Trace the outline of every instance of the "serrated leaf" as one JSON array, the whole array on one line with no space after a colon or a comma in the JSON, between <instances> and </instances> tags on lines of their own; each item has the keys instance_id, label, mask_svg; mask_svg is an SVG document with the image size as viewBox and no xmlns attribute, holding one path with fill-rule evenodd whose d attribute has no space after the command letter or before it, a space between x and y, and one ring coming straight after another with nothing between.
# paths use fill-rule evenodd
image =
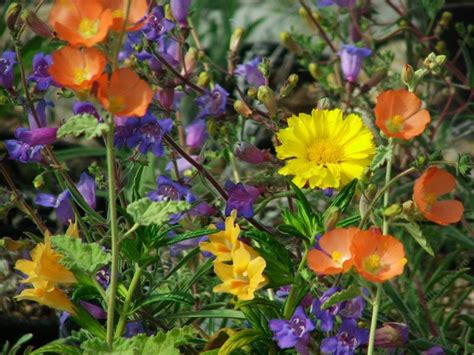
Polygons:
<instances>
[{"instance_id":1,"label":"serrated leaf","mask_svg":"<svg viewBox=\"0 0 474 355\"><path fill-rule=\"evenodd\" d=\"M127 207L127 211L132 217L135 223L147 226L153 224L162 225L168 222L170 218L170 215L188 210L190 206L186 201L153 201L147 198L143 198L132 203Z\"/></svg>"},{"instance_id":2,"label":"serrated leaf","mask_svg":"<svg viewBox=\"0 0 474 355\"><path fill-rule=\"evenodd\" d=\"M376 151L373 159L370 166L371 170L375 170L384 165L385 163L393 152L393 146L391 145L385 146L381 145L376 147Z\"/></svg>"},{"instance_id":3,"label":"serrated leaf","mask_svg":"<svg viewBox=\"0 0 474 355\"><path fill-rule=\"evenodd\" d=\"M351 285L350 287L341 291L335 293L331 296L321 305L321 309L327 309L332 306L340 302L344 302L345 301L350 300L360 295L361 293L360 287L356 285Z\"/></svg>"},{"instance_id":4,"label":"serrated leaf","mask_svg":"<svg viewBox=\"0 0 474 355\"><path fill-rule=\"evenodd\" d=\"M235 350L240 349L257 341L258 339L263 337L263 334L261 332L251 329L244 329L233 335L228 338L219 351L218 355L229 355Z\"/></svg>"},{"instance_id":5,"label":"serrated leaf","mask_svg":"<svg viewBox=\"0 0 474 355\"><path fill-rule=\"evenodd\" d=\"M426 252L432 256L434 256L434 252L432 248L425 237L424 236L421 229L418 224L414 222L410 222L410 223L401 224L415 240Z\"/></svg>"},{"instance_id":6,"label":"serrated leaf","mask_svg":"<svg viewBox=\"0 0 474 355\"><path fill-rule=\"evenodd\" d=\"M52 243L55 249L63 255L61 262L63 265L70 269L75 269L90 274L94 274L101 266L108 264L111 260L111 255L103 251L99 245L94 243L83 243L80 239L62 235L52 237Z\"/></svg>"},{"instance_id":7,"label":"serrated leaf","mask_svg":"<svg viewBox=\"0 0 474 355\"><path fill-rule=\"evenodd\" d=\"M84 134L86 139L90 139L101 136L108 131L108 125L104 123L99 122L96 117L88 114L80 114L69 118L57 131L57 137L60 138L69 135L78 136Z\"/></svg>"}]
</instances>

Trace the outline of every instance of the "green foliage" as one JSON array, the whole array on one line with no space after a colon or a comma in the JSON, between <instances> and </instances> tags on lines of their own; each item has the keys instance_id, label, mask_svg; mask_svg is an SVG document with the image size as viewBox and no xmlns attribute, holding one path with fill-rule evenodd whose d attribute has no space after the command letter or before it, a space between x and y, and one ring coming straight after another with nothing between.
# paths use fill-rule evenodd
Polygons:
<instances>
[{"instance_id":1,"label":"green foliage","mask_svg":"<svg viewBox=\"0 0 474 355\"><path fill-rule=\"evenodd\" d=\"M411 221L408 223L401 224L414 239L426 252L432 256L434 256L434 251L425 237L421 229L417 223L413 221Z\"/></svg>"},{"instance_id":2,"label":"green foliage","mask_svg":"<svg viewBox=\"0 0 474 355\"><path fill-rule=\"evenodd\" d=\"M33 334L26 334L22 336L10 347L8 341L5 342L2 349L0 354L3 355L16 355L19 350L20 350L21 346L25 344L33 338Z\"/></svg>"},{"instance_id":3,"label":"green foliage","mask_svg":"<svg viewBox=\"0 0 474 355\"><path fill-rule=\"evenodd\" d=\"M326 213L331 210L335 208L339 209L343 214L347 210L352 200L356 190L358 180L354 179L341 190L334 199L323 215L324 218L326 218Z\"/></svg>"},{"instance_id":4,"label":"green foliage","mask_svg":"<svg viewBox=\"0 0 474 355\"><path fill-rule=\"evenodd\" d=\"M219 355L230 355L234 351L238 350L242 350L247 354L248 346L256 342L262 337L262 333L260 331L251 329L244 329L229 337L229 338L219 350Z\"/></svg>"},{"instance_id":5,"label":"green foliage","mask_svg":"<svg viewBox=\"0 0 474 355\"><path fill-rule=\"evenodd\" d=\"M140 225L147 226L152 225L150 224L162 225L168 222L171 214L174 214L185 211L189 208L189 204L184 201L160 201L156 202L147 198L143 198L134 202L127 206L127 211L132 217L135 223Z\"/></svg>"},{"instance_id":6,"label":"green foliage","mask_svg":"<svg viewBox=\"0 0 474 355\"><path fill-rule=\"evenodd\" d=\"M381 145L376 147L376 152L374 157L372 160L370 167L372 171L374 171L384 165L389 157L393 154L393 145Z\"/></svg>"},{"instance_id":7,"label":"green foliage","mask_svg":"<svg viewBox=\"0 0 474 355\"><path fill-rule=\"evenodd\" d=\"M332 295L322 304L321 309L327 309L336 304L345 301L350 300L360 295L361 294L360 287L354 284L352 284L352 285L345 289L341 291L337 292Z\"/></svg>"},{"instance_id":8,"label":"green foliage","mask_svg":"<svg viewBox=\"0 0 474 355\"><path fill-rule=\"evenodd\" d=\"M277 319L282 317L278 306L273 302L269 301L265 299L254 299L256 300L239 302L236 307L241 310L252 327L271 339L272 333L269 328L268 324L271 319Z\"/></svg>"},{"instance_id":9,"label":"green foliage","mask_svg":"<svg viewBox=\"0 0 474 355\"><path fill-rule=\"evenodd\" d=\"M436 16L439 10L444 6L445 2L445 0L421 0L421 4L425 12L429 17L429 18L434 19Z\"/></svg>"},{"instance_id":10,"label":"green foliage","mask_svg":"<svg viewBox=\"0 0 474 355\"><path fill-rule=\"evenodd\" d=\"M62 235L52 237L52 243L55 249L63 255L61 263L69 269L76 270L89 274L93 274L101 267L109 263L111 260L110 254L103 251L99 244L91 243L83 243L80 239Z\"/></svg>"},{"instance_id":11,"label":"green foliage","mask_svg":"<svg viewBox=\"0 0 474 355\"><path fill-rule=\"evenodd\" d=\"M84 133L85 139L90 139L101 136L109 130L107 124L99 122L96 117L88 114L81 114L70 117L58 130L57 133L57 137L60 138L69 135L78 136Z\"/></svg>"}]
</instances>

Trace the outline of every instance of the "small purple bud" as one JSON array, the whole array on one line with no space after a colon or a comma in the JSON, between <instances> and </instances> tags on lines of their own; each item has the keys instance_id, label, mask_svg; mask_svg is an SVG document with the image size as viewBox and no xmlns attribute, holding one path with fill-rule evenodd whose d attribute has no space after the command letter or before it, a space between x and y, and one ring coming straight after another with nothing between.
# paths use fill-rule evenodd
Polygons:
<instances>
[{"instance_id":1,"label":"small purple bud","mask_svg":"<svg viewBox=\"0 0 474 355\"><path fill-rule=\"evenodd\" d=\"M431 348L423 352L422 351L422 355L444 355L445 353L445 352L442 347L438 346L435 346Z\"/></svg>"},{"instance_id":2,"label":"small purple bud","mask_svg":"<svg viewBox=\"0 0 474 355\"><path fill-rule=\"evenodd\" d=\"M87 114L91 115L95 117L100 121L102 121L102 120L96 108L92 103L88 102L79 102L79 101L74 103L73 108L73 113L76 115L83 114Z\"/></svg>"},{"instance_id":3,"label":"small purple bud","mask_svg":"<svg viewBox=\"0 0 474 355\"><path fill-rule=\"evenodd\" d=\"M173 108L174 100L174 95L175 91L174 88L166 88L162 89L158 89L157 96L158 100L163 108L169 111Z\"/></svg>"},{"instance_id":4,"label":"small purple bud","mask_svg":"<svg viewBox=\"0 0 474 355\"><path fill-rule=\"evenodd\" d=\"M324 188L323 190L323 194L327 197L332 197L334 190L331 188Z\"/></svg>"},{"instance_id":5,"label":"small purple bud","mask_svg":"<svg viewBox=\"0 0 474 355\"><path fill-rule=\"evenodd\" d=\"M407 342L408 338L408 326L403 323L390 322L392 323L385 323L382 328L376 329L375 336L375 346L381 348L390 348L401 347Z\"/></svg>"},{"instance_id":6,"label":"small purple bud","mask_svg":"<svg viewBox=\"0 0 474 355\"><path fill-rule=\"evenodd\" d=\"M79 302L83 308L87 310L87 312L93 316L94 318L99 320L108 318L107 317L107 313L100 307L92 303L81 300Z\"/></svg>"},{"instance_id":7,"label":"small purple bud","mask_svg":"<svg viewBox=\"0 0 474 355\"><path fill-rule=\"evenodd\" d=\"M205 120L201 119L197 119L192 123L186 127L186 144L191 148L196 149L201 148L208 136L207 125Z\"/></svg>"},{"instance_id":8,"label":"small purple bud","mask_svg":"<svg viewBox=\"0 0 474 355\"><path fill-rule=\"evenodd\" d=\"M240 141L235 144L234 149L234 153L239 159L248 163L258 165L272 160L272 156L268 151L259 149L252 144L245 142Z\"/></svg>"},{"instance_id":9,"label":"small purple bud","mask_svg":"<svg viewBox=\"0 0 474 355\"><path fill-rule=\"evenodd\" d=\"M171 0L170 4L171 10L173 16L181 27L185 27L188 25L187 20L189 9L191 2L191 0Z\"/></svg>"},{"instance_id":10,"label":"small purple bud","mask_svg":"<svg viewBox=\"0 0 474 355\"><path fill-rule=\"evenodd\" d=\"M363 60L365 58L371 55L372 50L368 48L361 48L351 45L342 45L341 49L338 53L340 57L341 61L341 65L344 76L347 81L355 83L360 72Z\"/></svg>"}]
</instances>

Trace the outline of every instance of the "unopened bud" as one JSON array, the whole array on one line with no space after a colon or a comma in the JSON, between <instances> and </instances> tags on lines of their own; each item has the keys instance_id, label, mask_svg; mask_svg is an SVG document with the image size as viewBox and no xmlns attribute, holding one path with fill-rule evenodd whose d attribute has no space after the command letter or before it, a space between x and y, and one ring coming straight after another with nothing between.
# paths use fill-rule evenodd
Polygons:
<instances>
[{"instance_id":1,"label":"unopened bud","mask_svg":"<svg viewBox=\"0 0 474 355\"><path fill-rule=\"evenodd\" d=\"M399 204L392 204L392 205L386 208L383 213L384 215L385 216L390 217L394 217L400 215L402 212L402 206Z\"/></svg>"},{"instance_id":2,"label":"unopened bud","mask_svg":"<svg viewBox=\"0 0 474 355\"><path fill-rule=\"evenodd\" d=\"M280 35L280 40L281 42L287 49L296 54L299 55L303 53L303 49L293 40L289 32L281 32Z\"/></svg>"},{"instance_id":3,"label":"unopened bud","mask_svg":"<svg viewBox=\"0 0 474 355\"><path fill-rule=\"evenodd\" d=\"M170 5L171 4L167 4L164 6L164 10L165 18L169 20L173 21L174 19Z\"/></svg>"},{"instance_id":4,"label":"unopened bud","mask_svg":"<svg viewBox=\"0 0 474 355\"><path fill-rule=\"evenodd\" d=\"M279 97L282 98L286 97L296 86L298 82L299 79L297 74L291 74L288 78L284 85L281 88L279 93Z\"/></svg>"},{"instance_id":5,"label":"unopened bud","mask_svg":"<svg viewBox=\"0 0 474 355\"><path fill-rule=\"evenodd\" d=\"M436 55L435 61L437 65L442 66L444 65L447 59L447 56L445 55L438 55L437 57Z\"/></svg>"},{"instance_id":6,"label":"unopened bud","mask_svg":"<svg viewBox=\"0 0 474 355\"><path fill-rule=\"evenodd\" d=\"M445 27L449 26L450 23L453 17L453 15L452 13L448 11L444 11L441 16L441 18L439 22L440 24L441 25Z\"/></svg>"},{"instance_id":7,"label":"unopened bud","mask_svg":"<svg viewBox=\"0 0 474 355\"><path fill-rule=\"evenodd\" d=\"M418 82L426 75L429 73L429 72L430 71L425 68L419 68L421 69L416 70L414 74L415 74L415 81Z\"/></svg>"},{"instance_id":8,"label":"unopened bud","mask_svg":"<svg viewBox=\"0 0 474 355\"><path fill-rule=\"evenodd\" d=\"M35 189L38 189L44 186L44 180L43 175L38 175L34 178L33 183L33 185Z\"/></svg>"},{"instance_id":9,"label":"unopened bud","mask_svg":"<svg viewBox=\"0 0 474 355\"><path fill-rule=\"evenodd\" d=\"M446 42L442 41L438 41L435 46L435 50L439 53L446 53ZM436 63L436 58L435 61Z\"/></svg>"},{"instance_id":10,"label":"unopened bud","mask_svg":"<svg viewBox=\"0 0 474 355\"><path fill-rule=\"evenodd\" d=\"M230 40L229 49L232 53L236 53L238 50L241 44L243 37L244 33L244 29L240 27L237 27L233 32Z\"/></svg>"},{"instance_id":11,"label":"unopened bud","mask_svg":"<svg viewBox=\"0 0 474 355\"><path fill-rule=\"evenodd\" d=\"M12 2L8 7L5 14L5 23L7 27L11 32L15 32L17 28L16 25L22 8L21 4L20 4L16 2Z\"/></svg>"},{"instance_id":12,"label":"unopened bud","mask_svg":"<svg viewBox=\"0 0 474 355\"><path fill-rule=\"evenodd\" d=\"M54 34L53 30L32 11L24 11L21 16L23 20L34 33L44 38L54 38Z\"/></svg>"},{"instance_id":13,"label":"unopened bud","mask_svg":"<svg viewBox=\"0 0 474 355\"><path fill-rule=\"evenodd\" d=\"M411 84L414 78L414 71L412 66L408 64L405 64L402 69L401 76L402 81L407 85L407 86Z\"/></svg>"},{"instance_id":14,"label":"unopened bud","mask_svg":"<svg viewBox=\"0 0 474 355\"><path fill-rule=\"evenodd\" d=\"M436 54L432 52L424 59L423 64L423 66L428 69L430 69L430 65L434 62L436 58Z\"/></svg>"},{"instance_id":15,"label":"unopened bud","mask_svg":"<svg viewBox=\"0 0 474 355\"><path fill-rule=\"evenodd\" d=\"M337 207L333 206L328 209L324 214L324 226L326 231L328 231L334 229L342 214L340 209Z\"/></svg>"},{"instance_id":16,"label":"unopened bud","mask_svg":"<svg viewBox=\"0 0 474 355\"><path fill-rule=\"evenodd\" d=\"M259 101L265 106L271 115L273 115L276 113L277 109L273 91L267 86L260 86L258 90L257 96Z\"/></svg>"},{"instance_id":17,"label":"unopened bud","mask_svg":"<svg viewBox=\"0 0 474 355\"><path fill-rule=\"evenodd\" d=\"M331 108L331 102L329 98L326 97L322 97L324 98L319 99L317 103L317 109L320 110L327 110Z\"/></svg>"},{"instance_id":18,"label":"unopened bud","mask_svg":"<svg viewBox=\"0 0 474 355\"><path fill-rule=\"evenodd\" d=\"M376 329L375 334L375 346L381 348L396 348L401 347L407 342L408 338L408 326L403 323L398 323L393 322L389 323L385 323L382 328Z\"/></svg>"},{"instance_id":19,"label":"unopened bud","mask_svg":"<svg viewBox=\"0 0 474 355\"><path fill-rule=\"evenodd\" d=\"M261 62L258 66L259 71L261 72L264 77L268 79L270 75L271 63L269 59L265 57L264 57Z\"/></svg>"},{"instance_id":20,"label":"unopened bud","mask_svg":"<svg viewBox=\"0 0 474 355\"><path fill-rule=\"evenodd\" d=\"M237 112L244 117L250 117L252 113L252 111L245 102L244 102L240 100L235 100L233 106L236 111Z\"/></svg>"},{"instance_id":21,"label":"unopened bud","mask_svg":"<svg viewBox=\"0 0 474 355\"><path fill-rule=\"evenodd\" d=\"M206 72L201 72L199 75L197 83L198 86L202 87L206 87L209 85L210 81L210 77L208 73Z\"/></svg>"},{"instance_id":22,"label":"unopened bud","mask_svg":"<svg viewBox=\"0 0 474 355\"><path fill-rule=\"evenodd\" d=\"M247 96L252 99L257 97L257 89L253 87L252 87L247 90Z\"/></svg>"},{"instance_id":23,"label":"unopened bud","mask_svg":"<svg viewBox=\"0 0 474 355\"><path fill-rule=\"evenodd\" d=\"M308 70L310 74L313 78L313 79L317 80L318 78L318 73L319 73L318 69L318 65L315 63L310 63L308 66Z\"/></svg>"},{"instance_id":24,"label":"unopened bud","mask_svg":"<svg viewBox=\"0 0 474 355\"><path fill-rule=\"evenodd\" d=\"M411 200L407 201L405 201L402 205L402 212L407 215L412 215L415 210L415 206L413 201Z\"/></svg>"},{"instance_id":25,"label":"unopened bud","mask_svg":"<svg viewBox=\"0 0 474 355\"><path fill-rule=\"evenodd\" d=\"M175 92L174 88L170 87L172 88L162 88L164 89L158 88L157 90L157 94L158 100L163 108L168 111L172 109L173 108L174 100L174 96Z\"/></svg>"},{"instance_id":26,"label":"unopened bud","mask_svg":"<svg viewBox=\"0 0 474 355\"><path fill-rule=\"evenodd\" d=\"M192 47L191 46L185 55L184 60L184 66L183 71L186 72L182 74L185 74L191 73L195 70L197 62L198 55L198 51L196 48Z\"/></svg>"}]
</instances>

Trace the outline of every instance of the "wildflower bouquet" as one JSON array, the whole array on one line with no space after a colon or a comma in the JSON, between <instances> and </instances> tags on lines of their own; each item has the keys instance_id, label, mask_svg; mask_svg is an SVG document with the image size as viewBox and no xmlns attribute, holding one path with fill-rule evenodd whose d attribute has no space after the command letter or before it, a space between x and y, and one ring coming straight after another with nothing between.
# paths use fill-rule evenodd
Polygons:
<instances>
[{"instance_id":1,"label":"wildflower bouquet","mask_svg":"<svg viewBox=\"0 0 474 355\"><path fill-rule=\"evenodd\" d=\"M1 115L16 118L15 131L3 143L0 169L3 179L2 216L11 228L3 230L2 253L13 259L19 285L13 296L19 303L32 301L58 311L57 340L26 348L25 353L92 354L334 354L379 353L472 354L472 316L468 314L467 300L472 298L472 280L468 267L474 246L469 230L472 208L469 155L446 153L471 127L474 68L468 51L474 44L473 27L455 24L461 37L457 54L443 47L443 36L452 26L452 13L440 12L445 1L422 1L420 7L404 7L389 0L372 8L368 1L288 1L284 14L295 13L299 27L280 33L280 44L261 55L244 46L246 33L258 31L259 22L244 27L229 27L239 2L124 0L59 0L30 2L7 2L3 27L6 47L0 59ZM36 334L23 336L10 350L7 340L3 351L14 353ZM392 12L394 23L381 24L375 11ZM426 11L430 22L414 18L419 9ZM403 43L407 59L394 61ZM212 16L223 13L221 28ZM304 104L294 104L302 95Z\"/></svg>"}]
</instances>

